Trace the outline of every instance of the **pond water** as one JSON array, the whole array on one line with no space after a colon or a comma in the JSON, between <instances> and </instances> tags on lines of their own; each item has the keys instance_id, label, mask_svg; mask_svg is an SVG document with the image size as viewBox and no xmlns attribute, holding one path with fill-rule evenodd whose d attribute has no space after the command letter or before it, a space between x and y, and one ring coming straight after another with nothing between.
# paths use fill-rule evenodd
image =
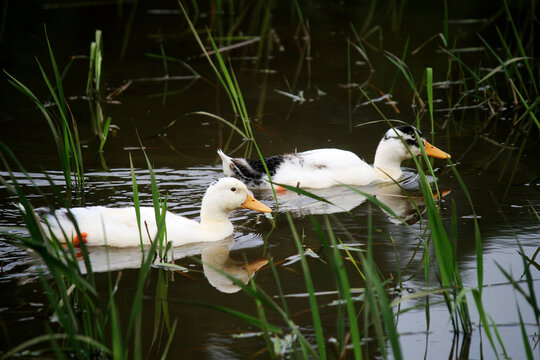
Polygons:
<instances>
[{"instance_id":1,"label":"pond water","mask_svg":"<svg viewBox=\"0 0 540 360\"><path fill-rule=\"evenodd\" d=\"M418 107L405 78L379 48L400 56L408 44L407 65L419 84L426 67L434 68L435 127L432 135L428 113L420 115L421 128L429 141L452 155L452 160L470 194L480 225L484 254L484 308L497 325L510 358L525 358L518 313L519 308L531 344L539 340L534 312L499 269L499 265L521 281L524 268L517 241L530 259L539 248L540 168L537 129L522 136L529 139L520 152L522 137L506 145L510 133L524 131L510 106L491 115L488 105L476 101L450 111L465 90L459 85L445 85L449 56L440 50L440 40L431 41L412 56L411 51L442 31L443 6L432 3L398 5L398 1L372 7L344 2L309 2L300 6L306 26L302 29L296 8L283 2L271 8L270 41L258 42L227 52L240 85L258 144L265 156L326 147L351 150L371 164L377 144L389 126L353 83L361 86L375 100L391 88L394 107L384 100L375 102L387 117L416 124ZM48 35L61 70L73 55L86 55L96 29L103 30L104 48L103 72L108 94L124 85L123 91L101 104L115 126L99 156L99 141L92 132L89 103L84 97L89 61L75 58L63 81L82 138L86 183L83 197L74 199L74 205L130 206L134 203L129 155L133 155L142 205L152 205L150 179L137 133L151 161L162 195L166 195L170 211L198 220L201 199L207 187L223 174L216 150L222 148L238 157L243 155L242 138L226 125L210 117L190 114L201 110L234 121L230 102L197 45L174 1L81 3L36 1L26 5L10 2L2 45L2 68L29 87L44 102L49 98L33 55L50 70L43 24L47 24ZM340 187L315 192L339 206L335 207L289 192L278 195L278 210L270 191L255 191L253 195L274 209L275 228L267 217L247 210L236 210L230 215L235 228L234 237L209 246L192 245L174 250L175 263L188 269L187 275L169 273L168 298L185 302L169 302L170 318L179 321L169 352L169 358L196 359L235 359L268 356L258 329L232 316L187 302L206 302L257 315L253 299L199 261L208 262L248 280L242 265L268 255L272 257L294 321L315 341L302 269L285 212L291 211L296 228L303 236L304 249L313 251L308 261L318 297L326 339L336 337L336 287L327 262L320 257L321 243L307 214L324 224L324 214L329 214L333 230L353 250L365 249L369 236L367 222L373 222L373 258L384 279L401 277L402 285L389 295L393 298L426 290L422 237L428 223L425 212L420 219L406 196L396 186L362 187L409 221L407 227L352 190ZM42 265L37 257L0 236L0 324L0 351L5 351L26 340L45 333L50 311L39 276ZM396 316L404 358L495 358L472 305L473 336L454 334L446 306L439 295L430 295L430 324L426 325L425 296L404 301L393 310L411 309ZM1 84L0 138L15 154L49 200L55 201L52 186L43 174L45 170L60 189L65 189L54 142L42 114L3 77ZM465 288L478 285L473 213L465 192L446 161L434 160L439 186L447 191L440 202L440 213L448 232L452 227L452 211L456 211L456 244L459 267ZM130 309L141 256L139 249L107 249L93 246L90 250L99 286L106 291L112 274L122 274L117 297L118 309ZM449 31L457 40L456 47L470 48L478 44L477 31L490 42L497 38L489 19L496 11L464 1L450 4ZM197 28L211 24L214 37L227 33L232 25L234 35L259 35L261 24L254 1L236 12L212 13L208 4L201 5ZM145 291L143 321L150 331L143 334L143 347L153 358L166 343L154 344L154 291L161 270L154 268ZM15 235L26 235L21 216L5 186L0 186L0 227ZM257 272L255 281L267 294L277 297L280 291L268 265ZM409 162L405 186L419 208L424 209L413 162ZM375 29L364 41L373 71L348 39L355 40L350 24L363 34ZM14 173L35 207L47 205L46 200L32 188L22 173ZM167 61L168 79L161 59L146 55L162 52L185 62L202 76L197 78L178 61ZM364 345L369 358L381 357L376 338L365 338ZM361 289L365 284L351 264L346 265L352 288ZM485 63L486 50L466 54L468 61ZM540 289L538 269L531 266L535 293ZM436 266L430 268L430 287L438 287ZM268 312L269 323L281 324L279 315ZM533 357L540 358L537 345ZM475 304L468 292L469 305Z\"/></svg>"}]
</instances>

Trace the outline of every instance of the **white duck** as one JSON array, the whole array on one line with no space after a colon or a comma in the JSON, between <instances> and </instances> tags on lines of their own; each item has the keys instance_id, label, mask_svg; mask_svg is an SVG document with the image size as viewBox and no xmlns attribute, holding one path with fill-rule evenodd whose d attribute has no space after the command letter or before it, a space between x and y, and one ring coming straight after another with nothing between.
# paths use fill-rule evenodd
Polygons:
<instances>
[{"instance_id":1,"label":"white duck","mask_svg":"<svg viewBox=\"0 0 540 360\"><path fill-rule=\"evenodd\" d=\"M235 178L222 178L207 189L202 201L200 223L167 211L165 218L166 222L167 240L173 242L173 247L196 242L205 242L221 240L233 234L233 226L228 217L229 212L240 207L262 212L271 212L270 208L253 198L244 184ZM119 208L110 208L99 206L94 207L75 208L69 209L77 223L84 241L89 245L105 245L118 247L139 246L140 242L139 230L142 231L143 244L150 244L149 235L153 241L157 231L154 207L140 207L141 223L140 230L137 224L135 207ZM59 209L52 213L40 215L49 225L42 223L42 227L50 237L49 229L61 241L72 241L76 244L80 241L78 237L73 223L66 209Z\"/></svg>"},{"instance_id":2,"label":"white duck","mask_svg":"<svg viewBox=\"0 0 540 360\"><path fill-rule=\"evenodd\" d=\"M361 186L377 182L398 180L402 173L401 162L414 156L421 155L421 150L417 141L416 134L418 134L423 142L427 155L441 159L450 158L450 155L428 143L418 129L409 125L402 125L388 130L380 141L376 151L373 167L368 164L352 152L338 149L318 149L297 153L267 157L265 161L273 182L277 183L306 188L324 188L342 184ZM241 179L249 188L271 188L268 178L261 161L238 158L231 158L218 149L218 153L222 160L225 175Z\"/></svg>"}]
</instances>

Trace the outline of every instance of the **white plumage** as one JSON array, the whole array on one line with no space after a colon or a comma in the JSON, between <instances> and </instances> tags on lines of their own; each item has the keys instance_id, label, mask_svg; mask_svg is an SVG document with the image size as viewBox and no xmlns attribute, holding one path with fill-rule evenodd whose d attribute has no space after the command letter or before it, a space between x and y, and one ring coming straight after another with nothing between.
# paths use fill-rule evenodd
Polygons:
<instances>
[{"instance_id":1,"label":"white plumage","mask_svg":"<svg viewBox=\"0 0 540 360\"><path fill-rule=\"evenodd\" d=\"M414 156L420 156L421 152L416 136L419 135L428 156L439 158L450 158L450 155L428 143L417 128L407 125L403 125L388 130L379 143L376 152L373 167L352 152L338 149L318 149L298 153L274 156L264 159L273 182L293 186L299 186L305 188L324 188L342 184L362 186L378 182L398 180L402 174L401 162ZM229 157L218 149L218 153L222 160L225 175L235 177L243 181L249 188L270 188L269 179L260 160L252 160Z\"/></svg>"},{"instance_id":2,"label":"white plumage","mask_svg":"<svg viewBox=\"0 0 540 360\"><path fill-rule=\"evenodd\" d=\"M271 209L253 198L243 183L233 178L222 178L207 189L202 201L201 212L201 222L194 221L167 211L165 218L166 222L167 240L172 242L174 247L189 243L215 241L223 239L233 234L233 226L228 217L229 212L237 208L243 207L261 212L271 212ZM95 207L73 208L69 210L77 222L80 231L88 245L106 245L118 247L136 246L140 245L139 231L141 231L144 245L150 244L150 237L153 241L157 231L154 208L150 207L140 207L141 223L141 230L138 226L134 207L122 208L111 208L100 206ZM50 237L49 229L60 241L70 241L76 238L77 233L66 209L60 209L46 215L43 220L42 227Z\"/></svg>"}]
</instances>

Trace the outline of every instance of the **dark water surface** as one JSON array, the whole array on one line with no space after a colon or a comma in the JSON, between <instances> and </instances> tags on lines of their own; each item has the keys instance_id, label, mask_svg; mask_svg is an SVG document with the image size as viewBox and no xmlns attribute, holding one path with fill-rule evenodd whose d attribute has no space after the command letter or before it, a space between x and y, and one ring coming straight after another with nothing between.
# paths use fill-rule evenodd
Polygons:
<instances>
[{"instance_id":1,"label":"dark water surface","mask_svg":"<svg viewBox=\"0 0 540 360\"><path fill-rule=\"evenodd\" d=\"M229 153L243 141L221 122L190 112L205 111L233 121L230 103L201 53L174 1L108 3L36 2L10 2L1 48L2 68L32 89L45 102L48 94L34 59L35 55L50 70L43 28L44 22L61 70L73 55L86 55L96 29L104 30L104 78L108 93L130 82L124 92L101 106L119 129L108 137L102 158L98 152L99 141L91 132L89 103L84 99L88 62L83 59L74 60L63 83L84 144L85 178L84 205L130 206L133 202L129 155L133 156L142 204L152 205L150 180L137 135L138 131L157 175L161 193L168 195L169 210L196 219L205 189L223 174L215 150L227 147ZM263 44L272 48L271 55L257 60L258 43L229 52L250 115L256 140L265 155L329 147L351 150L371 163L377 144L388 126L381 118L357 88L348 89L347 38L354 39L349 23L357 28L381 26L383 48L399 57L408 41L410 51L442 31L443 6L430 1L406 5L400 16L397 3L376 6L373 19L367 23L370 7L343 2L312 2L302 5L303 15L309 22L309 40L301 29L294 6L282 1L272 10L271 24L274 40ZM501 146L513 128L514 113L509 109L497 113L496 124L485 107L449 112L463 88L441 86L435 89L435 132L432 138L428 114L421 117L422 128L428 139L450 155L470 193L480 226L484 251L484 306L498 326L509 356L516 359L525 357L519 323L518 306L531 341L538 339L534 315L524 299L507 281L497 264L519 279L523 271L517 240L529 258L538 248L540 222L534 212L540 210L540 166L537 136L524 147L523 155ZM284 211L291 211L306 248L317 254L322 246L306 214L312 213L323 224L322 214L330 214L334 230L349 247L365 250L369 213L374 226L374 260L385 278L398 276L396 269L401 269L404 291L394 294L396 298L425 290L422 235L428 220L410 218L410 227L404 226L359 195L346 189L336 188L316 192L349 212L345 212L291 193L280 195L280 210L274 213L277 229L264 216L240 209L231 214L236 234L210 250L199 246L175 249L176 264L189 268L190 277L175 274L168 287L169 299L208 302L257 315L253 299L224 285L195 259L217 253L238 261L258 259L267 251L279 265L277 270L295 322L309 335L312 324L300 262L294 261L298 253ZM23 341L45 333L44 323L49 319L49 308L38 276L42 265L36 257L0 238L0 339L1 352ZM192 359L240 359L268 355L258 352L266 346L257 329L234 317L202 307L169 302L170 319L178 319L178 327L168 357ZM44 118L29 100L10 86L5 75L0 83L0 140L6 143L37 182L42 192L54 200L52 188L41 171L47 171L62 190L64 185L55 146ZM470 339L454 334L443 298L434 294L430 299L430 326L426 326L425 296L405 301L398 308L418 307L399 315L397 325L405 358L493 358L495 354L480 329L477 312L472 313L475 329ZM395 80L393 95L400 113L384 102L376 102L387 117L416 124L412 95L405 79L378 48L378 31L365 40L371 43L367 51L375 71L371 73L363 58L351 47L351 83L361 84L372 99L380 98L379 88L387 91ZM477 279L473 214L464 191L445 161L435 160L439 186L452 191L442 199L441 214L449 230L453 206L457 214L457 244L459 264L465 287L475 287ZM90 248L100 284L105 292L109 283L108 267L115 275L122 271L118 300L119 309L130 309L137 282L139 250ZM475 19L472 23L450 22L450 33L458 39L456 47L467 47L477 43L477 31L491 41L486 22L497 10L463 0L450 6L449 19ZM418 84L426 67L434 68L434 82L446 80L447 58L434 40L406 61ZM201 79L165 80L163 62L146 54L159 54L161 43L167 56L179 58L202 75ZM26 235L12 196L0 185L0 226L15 234ZM403 217L412 214L408 199L396 196L398 189L388 186L361 189L375 195ZM314 257L308 259L317 292L335 291L334 281L324 260ZM149 332L143 337L144 349L151 349L154 322L152 294L160 271L154 271L147 286L143 321ZM236 17L230 14L212 15L207 4L201 4L198 28L213 21L213 34L226 33ZM336 337L334 293L319 296L326 338ZM257 273L256 283L270 295L278 296L278 287L268 266ZM47 204L29 185L21 173L15 173L35 207ZM180 62L168 61L170 77L192 75ZM364 283L352 266L348 268L352 288L362 288ZM377 341L366 339L367 354L377 359ZM275 208L271 193L260 191L254 195ZM233 34L259 35L249 29L247 19ZM410 170L410 193L418 195L415 170ZM304 102L295 102L275 89L296 95L303 91ZM536 291L540 288L538 270L531 267ZM433 267L429 287L439 286ZM270 323L282 323L277 314L268 313ZM484 52L466 54L469 59L483 59ZM165 334L150 356L166 343ZM416 196L420 209L424 201ZM243 147L234 154L243 156Z\"/></svg>"}]
</instances>

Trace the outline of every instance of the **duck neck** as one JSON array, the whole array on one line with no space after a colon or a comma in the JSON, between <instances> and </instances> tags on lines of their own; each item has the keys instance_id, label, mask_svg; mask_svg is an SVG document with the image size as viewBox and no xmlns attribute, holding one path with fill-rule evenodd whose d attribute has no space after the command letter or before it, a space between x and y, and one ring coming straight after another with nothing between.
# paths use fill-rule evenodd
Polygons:
<instances>
[{"instance_id":1,"label":"duck neck","mask_svg":"<svg viewBox=\"0 0 540 360\"><path fill-rule=\"evenodd\" d=\"M206 247L202 249L201 254L201 258L203 263L207 263L217 268L223 269L227 263L227 262L231 260L229 256L229 242L223 244L221 243L217 245L212 244L211 246Z\"/></svg>"},{"instance_id":2,"label":"duck neck","mask_svg":"<svg viewBox=\"0 0 540 360\"><path fill-rule=\"evenodd\" d=\"M402 173L401 166L401 162L406 159L406 154L401 154L391 147L388 143L383 140L380 142L376 152L373 166L376 173L383 179L388 181L392 180L398 180Z\"/></svg>"},{"instance_id":3,"label":"duck neck","mask_svg":"<svg viewBox=\"0 0 540 360\"><path fill-rule=\"evenodd\" d=\"M202 203L200 215L201 215L201 219L200 223L202 227L206 229L210 228L221 227L232 227L232 225L228 218L228 211L214 205L208 203L205 198Z\"/></svg>"}]
</instances>

